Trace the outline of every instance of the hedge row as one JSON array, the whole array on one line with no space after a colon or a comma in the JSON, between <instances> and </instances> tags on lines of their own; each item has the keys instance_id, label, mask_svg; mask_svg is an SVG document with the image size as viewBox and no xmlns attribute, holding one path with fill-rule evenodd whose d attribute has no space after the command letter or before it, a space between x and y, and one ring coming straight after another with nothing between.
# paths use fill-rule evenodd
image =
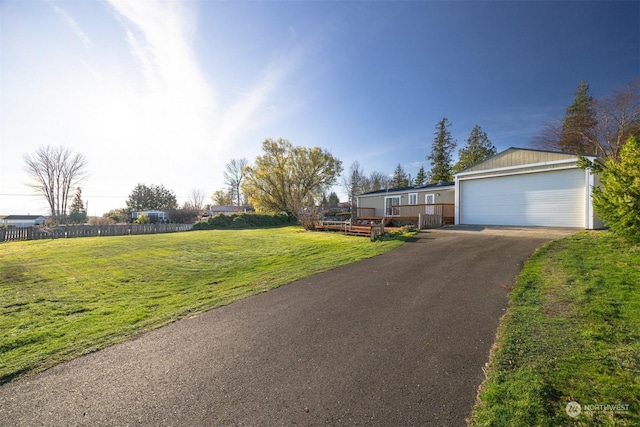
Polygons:
<instances>
[{"instance_id":1,"label":"hedge row","mask_svg":"<svg viewBox=\"0 0 640 427\"><path fill-rule=\"evenodd\" d=\"M289 225L296 222L296 218L285 214L279 214L269 215L250 213L240 213L228 215L220 214L195 223L192 230L199 230L239 228L259 228L263 227Z\"/></svg>"}]
</instances>

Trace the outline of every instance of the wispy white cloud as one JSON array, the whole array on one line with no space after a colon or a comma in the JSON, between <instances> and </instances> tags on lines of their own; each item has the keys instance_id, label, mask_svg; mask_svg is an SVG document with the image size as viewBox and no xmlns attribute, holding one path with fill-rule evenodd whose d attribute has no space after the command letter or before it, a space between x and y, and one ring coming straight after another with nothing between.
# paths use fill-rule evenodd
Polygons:
<instances>
[{"instance_id":1,"label":"wispy white cloud","mask_svg":"<svg viewBox=\"0 0 640 427\"><path fill-rule=\"evenodd\" d=\"M86 49L89 50L92 46L91 40L78 24L66 11L55 5L52 5L53 8L58 15L70 28L74 33L80 40Z\"/></svg>"},{"instance_id":2,"label":"wispy white cloud","mask_svg":"<svg viewBox=\"0 0 640 427\"><path fill-rule=\"evenodd\" d=\"M255 83L247 88L236 91L236 96L223 111L219 131L217 138L221 141L233 140L243 132L248 129L260 127L270 120L274 120L283 115L290 113L292 109L299 108L302 101L293 102L284 95L283 90L291 80L300 65L301 49L294 49L288 53L287 58L281 57L275 58L257 78Z\"/></svg>"},{"instance_id":3,"label":"wispy white cloud","mask_svg":"<svg viewBox=\"0 0 640 427\"><path fill-rule=\"evenodd\" d=\"M195 12L185 7L183 3L159 1L141 1L133 2L117 0L108 1L125 27L126 37L130 52L139 65L145 86L140 92L141 111L139 116L144 119L143 124L154 130L154 136L179 142L185 140L192 144L199 145L211 138L211 117L214 113L215 105L212 89L205 78L192 49L192 43L197 25Z\"/></svg>"},{"instance_id":4,"label":"wispy white cloud","mask_svg":"<svg viewBox=\"0 0 640 427\"><path fill-rule=\"evenodd\" d=\"M299 103L286 103L282 97L283 90L291 82L293 73L298 70L304 52L301 42L273 57L272 61L256 71L254 79L242 83L243 87L233 90L227 87L228 83L214 80L220 70L203 70L192 48L197 28L197 11L189 7L194 4L157 0L133 2L121 0L107 0L125 28L126 39L131 55L135 58L146 86L147 116L150 121L155 116L160 122L160 126L166 129L169 123L173 123L172 130L180 129L180 138L196 145L205 144L215 149L217 154L224 156L231 146L245 141L250 132L256 128L291 112ZM218 94L225 91L224 98Z\"/></svg>"}]
</instances>

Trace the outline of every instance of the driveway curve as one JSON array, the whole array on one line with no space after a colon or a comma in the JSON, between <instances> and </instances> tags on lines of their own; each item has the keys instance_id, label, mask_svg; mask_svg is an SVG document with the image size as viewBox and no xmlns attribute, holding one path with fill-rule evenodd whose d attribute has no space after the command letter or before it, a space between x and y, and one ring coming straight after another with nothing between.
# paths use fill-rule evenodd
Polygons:
<instances>
[{"instance_id":1,"label":"driveway curve","mask_svg":"<svg viewBox=\"0 0 640 427\"><path fill-rule=\"evenodd\" d=\"M412 241L389 253L313 276L170 325L123 343L60 365L38 375L0 386L0 425L24 426L119 425L191 426L317 425L462 426L469 416L501 315L506 310L508 291L527 258L546 242L572 233L577 230L464 227L453 227L420 233Z\"/></svg>"}]
</instances>

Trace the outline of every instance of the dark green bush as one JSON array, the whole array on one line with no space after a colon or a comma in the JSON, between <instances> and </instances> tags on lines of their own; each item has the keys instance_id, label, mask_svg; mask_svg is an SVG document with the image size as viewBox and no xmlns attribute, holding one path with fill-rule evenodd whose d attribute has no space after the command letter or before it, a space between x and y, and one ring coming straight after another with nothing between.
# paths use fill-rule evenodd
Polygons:
<instances>
[{"instance_id":1,"label":"dark green bush","mask_svg":"<svg viewBox=\"0 0 640 427\"><path fill-rule=\"evenodd\" d=\"M236 216L234 217L230 227L234 228L247 228L249 225L242 216Z\"/></svg>"},{"instance_id":2,"label":"dark green bush","mask_svg":"<svg viewBox=\"0 0 640 427\"><path fill-rule=\"evenodd\" d=\"M219 214L213 217L194 223L193 230L221 229L256 228L279 226L288 225L296 220L285 214L279 214L269 215L250 213L240 213L229 215Z\"/></svg>"}]
</instances>

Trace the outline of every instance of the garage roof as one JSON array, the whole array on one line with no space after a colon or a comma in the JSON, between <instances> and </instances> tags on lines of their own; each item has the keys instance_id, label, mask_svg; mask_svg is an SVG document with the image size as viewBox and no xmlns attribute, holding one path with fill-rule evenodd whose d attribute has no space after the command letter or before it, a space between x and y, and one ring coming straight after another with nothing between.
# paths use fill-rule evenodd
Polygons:
<instances>
[{"instance_id":1,"label":"garage roof","mask_svg":"<svg viewBox=\"0 0 640 427\"><path fill-rule=\"evenodd\" d=\"M512 167L524 165L530 165L570 160L575 160L578 155L567 153L557 152L512 147L486 160L476 164L460 172L461 173L474 172Z\"/></svg>"},{"instance_id":2,"label":"garage roof","mask_svg":"<svg viewBox=\"0 0 640 427\"><path fill-rule=\"evenodd\" d=\"M576 168L579 155L576 154L512 147L482 162L476 164L456 174L456 179L475 178L480 177L501 175L513 173L534 172L557 169ZM588 159L595 160L595 156L585 155Z\"/></svg>"}]
</instances>

